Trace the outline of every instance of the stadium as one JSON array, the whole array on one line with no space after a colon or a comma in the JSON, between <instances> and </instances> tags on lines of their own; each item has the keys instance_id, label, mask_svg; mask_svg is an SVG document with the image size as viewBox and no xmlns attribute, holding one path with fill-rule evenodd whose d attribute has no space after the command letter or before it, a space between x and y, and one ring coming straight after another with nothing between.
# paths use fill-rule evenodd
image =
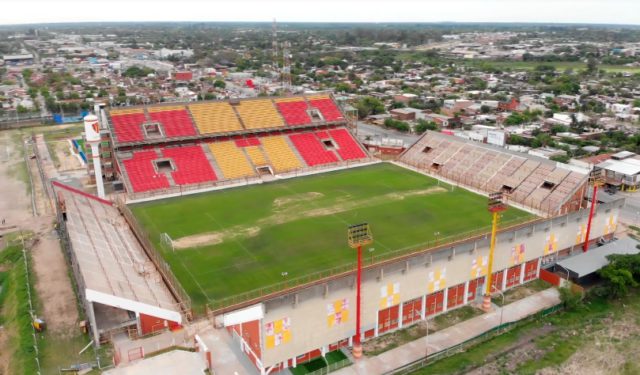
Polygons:
<instances>
[{"instance_id":1,"label":"stadium","mask_svg":"<svg viewBox=\"0 0 640 375\"><path fill-rule=\"evenodd\" d=\"M195 322L208 322L218 330L224 330L260 374L275 373L353 345L356 332L356 252L347 244L347 228L365 222L373 232L373 242L363 249L361 340L370 339L459 307L480 302L489 270L492 275L492 288L502 291L536 279L560 257L580 251L583 243L613 236L621 202L600 203L591 222L585 198L589 176L554 162L430 131L393 161L378 161L353 134L353 121L329 93L297 96L158 105L96 111L100 121L100 150L92 156L116 180L113 200L99 198L55 182L57 201L74 272L96 342L105 342L122 329L134 330L141 336L158 331L179 329ZM492 269L489 265L491 216L487 209L487 195L503 192L510 207L501 214ZM116 352L116 362L130 353Z\"/></svg>"}]
</instances>

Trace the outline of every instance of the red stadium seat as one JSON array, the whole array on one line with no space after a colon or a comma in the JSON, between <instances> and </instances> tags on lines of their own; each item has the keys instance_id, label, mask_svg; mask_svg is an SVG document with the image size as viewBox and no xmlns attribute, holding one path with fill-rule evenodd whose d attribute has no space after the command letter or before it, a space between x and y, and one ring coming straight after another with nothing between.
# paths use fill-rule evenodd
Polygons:
<instances>
[{"instance_id":1,"label":"red stadium seat","mask_svg":"<svg viewBox=\"0 0 640 375\"><path fill-rule=\"evenodd\" d=\"M312 121L310 117L307 112L308 107L306 102L303 100L299 101L287 102L276 102L278 109L284 118L287 125L299 125L310 124Z\"/></svg>"},{"instance_id":2,"label":"red stadium seat","mask_svg":"<svg viewBox=\"0 0 640 375\"><path fill-rule=\"evenodd\" d=\"M351 134L345 129L334 129L329 131L329 133L333 139L339 146L338 153L343 160L349 160L365 158L367 156L358 144L353 138Z\"/></svg>"},{"instance_id":3,"label":"red stadium seat","mask_svg":"<svg viewBox=\"0 0 640 375\"><path fill-rule=\"evenodd\" d=\"M165 136L168 138L186 136L193 136L197 134L195 127L188 113L185 109L178 109L174 110L170 110L157 112L151 112L150 115L151 119L160 123L163 127Z\"/></svg>"},{"instance_id":4,"label":"red stadium seat","mask_svg":"<svg viewBox=\"0 0 640 375\"><path fill-rule=\"evenodd\" d=\"M142 125L146 120L144 113L133 113L129 114L115 114L111 116L111 118L116 138L120 142L125 142L140 141L144 140L144 137L141 124Z\"/></svg>"},{"instance_id":5,"label":"red stadium seat","mask_svg":"<svg viewBox=\"0 0 640 375\"><path fill-rule=\"evenodd\" d=\"M173 160L176 170L171 173L176 184L183 185L201 183L211 181L215 181L218 179L201 146L193 146L165 148L162 151L163 156Z\"/></svg>"},{"instance_id":6,"label":"red stadium seat","mask_svg":"<svg viewBox=\"0 0 640 375\"><path fill-rule=\"evenodd\" d=\"M309 166L313 166L338 162L339 160L333 152L326 150L314 133L300 133L288 136L302 157Z\"/></svg>"},{"instance_id":7,"label":"red stadium seat","mask_svg":"<svg viewBox=\"0 0 640 375\"><path fill-rule=\"evenodd\" d=\"M142 192L161 189L169 187L169 182L166 176L160 173L156 173L153 163L158 157L154 150L147 150L145 151L136 151L131 159L123 160L122 162L131 183L134 192Z\"/></svg>"},{"instance_id":8,"label":"red stadium seat","mask_svg":"<svg viewBox=\"0 0 640 375\"><path fill-rule=\"evenodd\" d=\"M330 99L313 99L309 101L311 106L319 110L321 113L325 121L329 122L333 121L344 120L342 114L334 102Z\"/></svg>"}]
</instances>

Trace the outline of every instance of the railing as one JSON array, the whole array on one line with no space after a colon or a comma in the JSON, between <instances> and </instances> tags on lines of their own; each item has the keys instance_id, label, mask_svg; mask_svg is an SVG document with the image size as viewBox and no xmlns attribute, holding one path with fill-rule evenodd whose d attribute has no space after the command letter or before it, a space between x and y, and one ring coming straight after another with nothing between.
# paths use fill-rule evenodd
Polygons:
<instances>
[{"instance_id":1,"label":"railing","mask_svg":"<svg viewBox=\"0 0 640 375\"><path fill-rule=\"evenodd\" d=\"M307 375L325 375L330 373L331 372L336 371L342 368L349 366L352 362L347 358L346 358L342 360L331 364L329 364L325 367L319 369L312 372L307 373Z\"/></svg>"},{"instance_id":2,"label":"railing","mask_svg":"<svg viewBox=\"0 0 640 375\"><path fill-rule=\"evenodd\" d=\"M185 195L219 189L227 187L246 186L261 183L265 181L262 177L246 177L240 179L226 180L196 184L184 185L180 185L164 189L145 192L129 193L126 199L132 203L143 201L166 198ZM327 164L322 166L310 167L303 168L292 171L278 174L278 178L291 178L329 171L349 168L358 165L364 165L369 163L378 162L373 157L364 159L343 161L338 163ZM121 173L126 174L125 169L120 169Z\"/></svg>"},{"instance_id":3,"label":"railing","mask_svg":"<svg viewBox=\"0 0 640 375\"><path fill-rule=\"evenodd\" d=\"M169 289L178 302L182 313L187 319L191 319L192 315L192 307L190 297L182 287L168 265L154 247L147 232L142 229L137 223L133 214L127 206L121 200L117 200L116 205L125 218L146 254L151 260L162 276Z\"/></svg>"},{"instance_id":4,"label":"railing","mask_svg":"<svg viewBox=\"0 0 640 375\"><path fill-rule=\"evenodd\" d=\"M230 308L250 301L272 297L288 292L301 286L316 282L325 282L327 279L341 277L356 271L356 262L350 262L330 269L307 274L298 278L294 278L243 293L212 301L207 306L208 315L213 316ZM363 267L367 268L393 262L439 248L449 248L460 242L468 241L475 238L481 239L489 234L492 226L484 226L473 230L445 237L441 237L421 243L373 256L363 258ZM507 231L516 227L537 222L543 219L539 218L523 217L502 222L500 232Z\"/></svg>"},{"instance_id":5,"label":"railing","mask_svg":"<svg viewBox=\"0 0 640 375\"><path fill-rule=\"evenodd\" d=\"M564 304L558 304L517 321L504 323L488 330L470 339L458 344L435 353L430 354L418 360L396 369L384 373L384 375L392 375L411 374L417 370L428 366L441 359L443 359L463 351L468 348L472 347L487 341L493 337L531 321L540 319L556 312L564 308ZM468 367L465 371L471 371Z\"/></svg>"}]
</instances>

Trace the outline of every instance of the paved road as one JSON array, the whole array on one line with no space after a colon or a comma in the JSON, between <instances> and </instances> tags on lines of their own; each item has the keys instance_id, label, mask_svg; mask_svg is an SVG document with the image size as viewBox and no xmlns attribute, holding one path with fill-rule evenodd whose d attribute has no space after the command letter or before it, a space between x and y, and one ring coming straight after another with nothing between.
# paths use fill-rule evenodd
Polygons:
<instances>
[{"instance_id":1,"label":"paved road","mask_svg":"<svg viewBox=\"0 0 640 375\"><path fill-rule=\"evenodd\" d=\"M501 317L504 323L519 320L560 303L560 298L557 289L551 288L507 305L503 308L497 308L492 312L481 315L440 331L428 336L403 345L374 357L364 357L354 364L335 372L336 375L370 375L383 374L423 358L427 352L434 353L441 351L473 338L500 324Z\"/></svg>"}]
</instances>

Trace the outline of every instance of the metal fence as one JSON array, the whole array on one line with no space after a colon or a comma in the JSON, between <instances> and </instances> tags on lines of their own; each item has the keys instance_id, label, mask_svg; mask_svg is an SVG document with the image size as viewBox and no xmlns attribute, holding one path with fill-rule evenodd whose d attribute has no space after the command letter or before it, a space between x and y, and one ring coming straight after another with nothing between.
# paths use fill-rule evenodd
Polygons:
<instances>
[{"instance_id":1,"label":"metal fence","mask_svg":"<svg viewBox=\"0 0 640 375\"><path fill-rule=\"evenodd\" d=\"M470 339L441 351L430 354L418 360L401 367L385 373L385 375L393 375L410 374L415 371L422 368L427 367L437 361L464 351L468 348L472 347L487 341L494 337L531 321L537 320L554 313L564 308L562 303L546 309L517 321L504 323L494 327Z\"/></svg>"},{"instance_id":2,"label":"metal fence","mask_svg":"<svg viewBox=\"0 0 640 375\"><path fill-rule=\"evenodd\" d=\"M346 276L356 271L356 262L349 262L337 267L326 270L306 274L297 278L293 278L243 293L211 301L207 306L208 315L215 315L231 307L250 301L267 297L274 297L295 288L315 282L320 282L330 278ZM438 248L450 247L460 242L465 242L474 238L480 239L489 234L492 226L484 226L473 230L449 236L439 237L435 239L407 247L372 256L363 257L363 268L378 266L384 263L393 262ZM515 227L540 221L540 218L521 217L501 223L500 231L506 231Z\"/></svg>"},{"instance_id":3,"label":"metal fence","mask_svg":"<svg viewBox=\"0 0 640 375\"><path fill-rule=\"evenodd\" d=\"M246 177L240 179L226 180L196 184L184 185L180 185L164 189L145 192L131 193L127 194L127 201L132 203L185 195L238 186L245 186L262 183L267 180L261 177ZM377 159L370 158L364 160L350 161L350 160L342 162L309 168L303 168L288 172L283 173L279 173L277 179L283 179L303 176L326 172L334 170L346 169L354 166L365 165L379 162ZM125 168L118 168L127 183L127 187L130 187Z\"/></svg>"},{"instance_id":4,"label":"metal fence","mask_svg":"<svg viewBox=\"0 0 640 375\"><path fill-rule=\"evenodd\" d=\"M347 358L346 358L342 360L334 363L329 364L325 367L319 369L312 372L307 373L307 375L325 375L330 373L331 372L336 371L342 368L349 366L352 362Z\"/></svg>"}]
</instances>

